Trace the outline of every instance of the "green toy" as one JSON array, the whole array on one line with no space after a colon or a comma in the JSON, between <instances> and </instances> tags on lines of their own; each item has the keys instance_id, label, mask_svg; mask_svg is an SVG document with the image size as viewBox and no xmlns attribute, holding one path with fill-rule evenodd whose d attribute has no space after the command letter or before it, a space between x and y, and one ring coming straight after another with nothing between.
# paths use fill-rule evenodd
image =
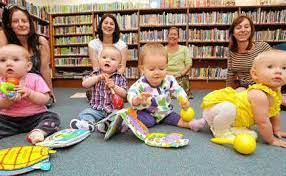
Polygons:
<instances>
[{"instance_id":1,"label":"green toy","mask_svg":"<svg viewBox=\"0 0 286 176\"><path fill-rule=\"evenodd\" d=\"M6 82L1 82L0 85L0 91L5 95L8 97L12 97L16 95L15 94L14 90L15 86L19 84L19 81L17 79L11 78L6 80L8 81Z\"/></svg>"}]
</instances>

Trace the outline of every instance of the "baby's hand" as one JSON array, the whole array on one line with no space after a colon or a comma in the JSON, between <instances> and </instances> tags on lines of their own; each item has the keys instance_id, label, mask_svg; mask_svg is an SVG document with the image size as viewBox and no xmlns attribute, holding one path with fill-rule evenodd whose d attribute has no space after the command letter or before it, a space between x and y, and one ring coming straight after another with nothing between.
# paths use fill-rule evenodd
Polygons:
<instances>
[{"instance_id":1,"label":"baby's hand","mask_svg":"<svg viewBox=\"0 0 286 176\"><path fill-rule=\"evenodd\" d=\"M190 106L190 105L189 101L185 101L181 104L181 108L185 110L187 110Z\"/></svg>"},{"instance_id":2,"label":"baby's hand","mask_svg":"<svg viewBox=\"0 0 286 176\"><path fill-rule=\"evenodd\" d=\"M286 136L286 132L282 131L275 131L274 134L279 138L285 138Z\"/></svg>"},{"instance_id":3,"label":"baby's hand","mask_svg":"<svg viewBox=\"0 0 286 176\"><path fill-rule=\"evenodd\" d=\"M28 97L29 97L32 91L31 89L21 85L17 86L16 85L15 89L17 92L18 93L21 95L21 98Z\"/></svg>"},{"instance_id":4,"label":"baby's hand","mask_svg":"<svg viewBox=\"0 0 286 176\"><path fill-rule=\"evenodd\" d=\"M150 104L151 102L151 98L149 98L153 95L151 93L143 92L141 94L133 98L133 105L137 106L141 104Z\"/></svg>"},{"instance_id":5,"label":"baby's hand","mask_svg":"<svg viewBox=\"0 0 286 176\"><path fill-rule=\"evenodd\" d=\"M19 93L15 92L15 95L11 97L8 97L9 100L13 102L16 102L21 100L21 95Z\"/></svg>"},{"instance_id":6,"label":"baby's hand","mask_svg":"<svg viewBox=\"0 0 286 176\"><path fill-rule=\"evenodd\" d=\"M99 81L107 79L106 78L106 74L102 73L103 74L98 75L99 79Z\"/></svg>"},{"instance_id":7,"label":"baby's hand","mask_svg":"<svg viewBox=\"0 0 286 176\"><path fill-rule=\"evenodd\" d=\"M281 147L286 148L286 141L280 140L282 139L274 138L274 140L271 145Z\"/></svg>"},{"instance_id":8,"label":"baby's hand","mask_svg":"<svg viewBox=\"0 0 286 176\"><path fill-rule=\"evenodd\" d=\"M182 109L187 110L189 108L190 104L188 100L189 99L187 99L182 96L180 96L178 97L179 103Z\"/></svg>"},{"instance_id":9,"label":"baby's hand","mask_svg":"<svg viewBox=\"0 0 286 176\"><path fill-rule=\"evenodd\" d=\"M108 78L104 80L106 81L105 82L107 86L107 87L112 88L116 87L115 86L115 84L113 80Z\"/></svg>"}]
</instances>

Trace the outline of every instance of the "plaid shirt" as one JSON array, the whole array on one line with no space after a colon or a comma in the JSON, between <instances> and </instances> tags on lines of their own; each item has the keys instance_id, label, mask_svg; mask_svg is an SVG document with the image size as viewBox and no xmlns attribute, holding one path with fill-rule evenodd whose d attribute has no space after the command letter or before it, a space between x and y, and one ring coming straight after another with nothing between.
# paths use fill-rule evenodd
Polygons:
<instances>
[{"instance_id":1,"label":"plaid shirt","mask_svg":"<svg viewBox=\"0 0 286 176\"><path fill-rule=\"evenodd\" d=\"M103 110L108 113L112 112L114 109L112 102L112 94L110 89L106 86L104 81L100 81L94 85L92 89L92 97L90 101L90 107L96 110ZM116 85L127 90L127 81L125 77L121 74L119 72L115 72L109 77L114 81L115 85ZM96 74L94 75L99 75L102 73L100 69L93 71L90 76Z\"/></svg>"}]
</instances>

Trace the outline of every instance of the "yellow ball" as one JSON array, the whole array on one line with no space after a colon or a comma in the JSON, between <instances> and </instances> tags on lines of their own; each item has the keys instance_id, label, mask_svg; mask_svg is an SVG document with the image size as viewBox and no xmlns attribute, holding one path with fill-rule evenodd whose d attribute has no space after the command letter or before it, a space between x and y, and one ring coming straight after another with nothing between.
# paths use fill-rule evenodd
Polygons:
<instances>
[{"instance_id":1,"label":"yellow ball","mask_svg":"<svg viewBox=\"0 0 286 176\"><path fill-rule=\"evenodd\" d=\"M195 112L193 108L190 107L186 110L182 109L180 113L180 115L182 119L182 120L186 121L190 121L194 118L195 114Z\"/></svg>"},{"instance_id":2,"label":"yellow ball","mask_svg":"<svg viewBox=\"0 0 286 176\"><path fill-rule=\"evenodd\" d=\"M251 154L255 151L256 147L256 141L254 137L249 134L240 134L235 137L233 145L234 149L240 153L245 154Z\"/></svg>"}]
</instances>

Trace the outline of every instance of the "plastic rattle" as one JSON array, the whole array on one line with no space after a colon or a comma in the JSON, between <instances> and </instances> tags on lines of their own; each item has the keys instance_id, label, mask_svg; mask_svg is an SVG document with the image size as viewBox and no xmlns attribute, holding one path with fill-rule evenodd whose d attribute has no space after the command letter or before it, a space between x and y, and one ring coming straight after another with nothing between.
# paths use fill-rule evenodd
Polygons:
<instances>
[{"instance_id":1,"label":"plastic rattle","mask_svg":"<svg viewBox=\"0 0 286 176\"><path fill-rule=\"evenodd\" d=\"M220 138L212 138L211 141L217 144L232 144L234 149L238 152L242 154L251 154L255 151L256 147L256 141L254 137L249 134L243 133L245 134L240 134L235 137L234 139Z\"/></svg>"},{"instance_id":2,"label":"plastic rattle","mask_svg":"<svg viewBox=\"0 0 286 176\"><path fill-rule=\"evenodd\" d=\"M118 95L115 93L113 89L111 89L112 95L112 103L115 109L122 109L124 105L124 101L123 98L122 98Z\"/></svg>"},{"instance_id":3,"label":"plastic rattle","mask_svg":"<svg viewBox=\"0 0 286 176\"><path fill-rule=\"evenodd\" d=\"M180 114L180 115L182 119L182 120L187 121L187 122L192 120L194 118L195 114L195 112L193 108L191 107L190 106L187 110L181 109ZM178 99L180 104L184 104L186 100L181 96L179 96Z\"/></svg>"},{"instance_id":4,"label":"plastic rattle","mask_svg":"<svg viewBox=\"0 0 286 176\"><path fill-rule=\"evenodd\" d=\"M15 93L13 92L16 85L19 85L19 81L17 79L13 78L9 78L8 77L7 82L4 82L0 83L0 91L5 95L9 97L11 97L15 96Z\"/></svg>"}]
</instances>

